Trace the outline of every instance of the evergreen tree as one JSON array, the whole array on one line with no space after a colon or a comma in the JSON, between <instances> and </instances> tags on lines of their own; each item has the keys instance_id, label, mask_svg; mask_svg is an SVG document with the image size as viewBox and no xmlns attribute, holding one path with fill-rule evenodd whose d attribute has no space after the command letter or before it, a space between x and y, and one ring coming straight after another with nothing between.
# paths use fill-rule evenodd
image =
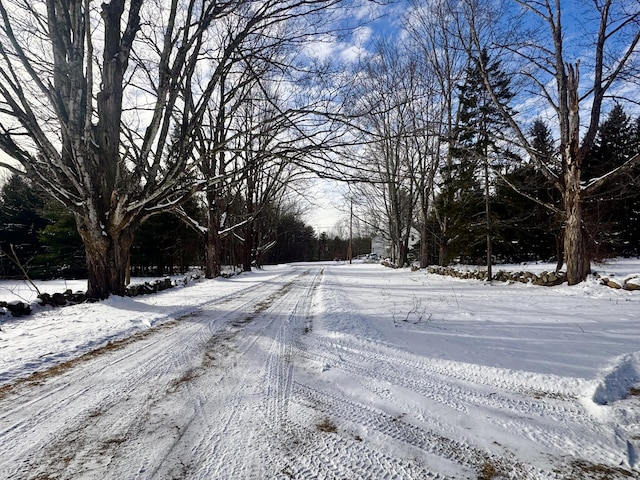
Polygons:
<instances>
[{"instance_id":1,"label":"evergreen tree","mask_svg":"<svg viewBox=\"0 0 640 480\"><path fill-rule=\"evenodd\" d=\"M292 214L287 214L278 219L277 234L277 241L273 249L268 252L265 257L265 263L272 263L270 264L303 261L311 261L317 259L318 242L313 227L307 225Z\"/></svg>"},{"instance_id":2,"label":"evergreen tree","mask_svg":"<svg viewBox=\"0 0 640 480\"><path fill-rule=\"evenodd\" d=\"M185 273L189 267L202 264L204 255L204 241L201 235L174 214L165 212L151 217L141 225L137 232L132 246L130 263L132 276L158 276L176 273ZM194 199L181 206L183 210L190 218L199 218L204 216Z\"/></svg>"},{"instance_id":3,"label":"evergreen tree","mask_svg":"<svg viewBox=\"0 0 640 480\"><path fill-rule=\"evenodd\" d=\"M452 165L451 172L441 186L441 192L436 199L435 204L436 215L447 218L447 237L439 236L439 241L446 244L446 259L442 259L445 263L455 260L475 263L482 258L482 216L484 211L482 207L482 187L477 177L476 165L463 161Z\"/></svg>"},{"instance_id":4,"label":"evergreen tree","mask_svg":"<svg viewBox=\"0 0 640 480\"><path fill-rule=\"evenodd\" d=\"M544 205L556 205L560 200L560 194L538 169L538 163L519 158L514 162L515 168L503 174L503 180L498 181L496 187L496 205L498 240L495 253L505 261L520 262L535 260L545 260L555 257L559 264L558 269L562 266L563 243L562 238L562 215ZM529 132L537 160L546 165L552 165L555 152L554 141L548 126L544 121L537 118Z\"/></svg>"},{"instance_id":5,"label":"evergreen tree","mask_svg":"<svg viewBox=\"0 0 640 480\"><path fill-rule=\"evenodd\" d=\"M588 235L588 242L593 258L600 259L615 255L640 255L639 237L640 229L640 167L637 167L617 182L610 182L597 190L585 200L585 224ZM600 177L611 170L621 165L640 150L639 117L635 122L626 113L621 105L616 104L600 126L594 147L585 162L583 170L584 178L587 182Z\"/></svg>"},{"instance_id":6,"label":"evergreen tree","mask_svg":"<svg viewBox=\"0 0 640 480\"><path fill-rule=\"evenodd\" d=\"M447 208L441 213L449 217L449 238L443 240L449 243L448 249L450 257L462 257L461 260L478 262L485 252L488 266L490 267L491 251L491 239L493 235L490 201L492 176L490 172L492 164L500 153L495 137L506 127L505 121L490 97L484 84L481 69L485 66L489 78L500 103L505 106L514 97L509 88L509 80L497 61L491 61L485 49L480 59L472 59L466 70L464 83L460 86L458 121L453 150L453 161L449 171L445 172L444 178L448 179L442 188L441 208ZM486 239L486 249L482 248Z\"/></svg>"},{"instance_id":7,"label":"evergreen tree","mask_svg":"<svg viewBox=\"0 0 640 480\"><path fill-rule=\"evenodd\" d=\"M186 224L169 212L152 217L143 223L137 231L131 250L131 274L135 276L161 276L167 274L182 273L193 263L189 260L196 258L199 249L195 249L190 252L185 252L184 245L189 241L188 237L197 235Z\"/></svg>"},{"instance_id":8,"label":"evergreen tree","mask_svg":"<svg viewBox=\"0 0 640 480\"><path fill-rule=\"evenodd\" d=\"M45 279L60 278L68 279L77 278L87 278L86 256L82 240L77 231L74 215L64 209L60 204L48 201L43 208L43 216L47 218L49 224L39 232L39 240L44 250L35 257L33 268L35 278Z\"/></svg>"},{"instance_id":9,"label":"evergreen tree","mask_svg":"<svg viewBox=\"0 0 640 480\"><path fill-rule=\"evenodd\" d=\"M47 225L48 221L40 213L44 203L43 196L22 176L12 175L4 185L0 191L0 275L7 277L13 277L22 275L16 261L28 270L32 267L35 256L43 250L39 237L39 231Z\"/></svg>"},{"instance_id":10,"label":"evergreen tree","mask_svg":"<svg viewBox=\"0 0 640 480\"><path fill-rule=\"evenodd\" d=\"M321 232L318 241L318 259L322 261L330 260L329 243L330 242L328 236L326 232Z\"/></svg>"},{"instance_id":11,"label":"evergreen tree","mask_svg":"<svg viewBox=\"0 0 640 480\"><path fill-rule=\"evenodd\" d=\"M0 196L0 244L3 254L0 258L3 276L22 276L20 269L15 265L16 261L22 265L32 279L71 278L86 278L87 273L85 253L81 239L77 231L74 217L60 205L45 198L43 194L22 176L13 175L3 187ZM12 258L14 251L17 258Z\"/></svg>"}]
</instances>

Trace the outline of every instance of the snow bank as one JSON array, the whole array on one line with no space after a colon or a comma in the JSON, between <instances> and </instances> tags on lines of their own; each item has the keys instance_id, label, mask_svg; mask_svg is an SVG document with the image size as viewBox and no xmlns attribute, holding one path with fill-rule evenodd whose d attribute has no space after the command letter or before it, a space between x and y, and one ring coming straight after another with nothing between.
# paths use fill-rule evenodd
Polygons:
<instances>
[{"instance_id":1,"label":"snow bank","mask_svg":"<svg viewBox=\"0 0 640 480\"><path fill-rule=\"evenodd\" d=\"M603 377L598 383L592 398L595 403L599 405L607 405L625 398L629 397L630 393L633 388L640 388L640 351L619 356L615 361L613 366L605 370Z\"/></svg>"}]
</instances>

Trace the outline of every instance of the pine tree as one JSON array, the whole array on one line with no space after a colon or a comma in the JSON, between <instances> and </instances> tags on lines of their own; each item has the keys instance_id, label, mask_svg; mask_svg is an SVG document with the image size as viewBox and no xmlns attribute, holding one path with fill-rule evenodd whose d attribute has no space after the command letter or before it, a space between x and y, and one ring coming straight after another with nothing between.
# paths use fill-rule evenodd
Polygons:
<instances>
[{"instance_id":1,"label":"pine tree","mask_svg":"<svg viewBox=\"0 0 640 480\"><path fill-rule=\"evenodd\" d=\"M3 254L0 258L3 276L23 276L15 262L20 263L31 279L72 278L86 278L87 274L85 253L81 239L77 231L74 217L59 204L47 199L41 191L22 176L13 175L0 191L0 246Z\"/></svg>"},{"instance_id":2,"label":"pine tree","mask_svg":"<svg viewBox=\"0 0 640 480\"><path fill-rule=\"evenodd\" d=\"M492 244L493 235L491 207L491 194L492 186L491 164L500 153L496 138L506 125L501 114L495 106L486 89L481 72L484 64L491 83L498 99L505 107L514 96L509 87L509 80L500 66L499 61L491 61L485 49L480 59L471 59L465 73L465 82L460 86L458 122L453 152L454 160L450 174L444 176L451 179L449 184L444 185L443 193L450 196L449 211L444 213L451 217L450 228L452 245L449 249L451 253L470 256L469 260L480 261L483 241L486 239L486 257L489 276L491 274Z\"/></svg>"},{"instance_id":3,"label":"pine tree","mask_svg":"<svg viewBox=\"0 0 640 480\"><path fill-rule=\"evenodd\" d=\"M496 210L499 226L498 233L500 241L497 246L496 252L506 260L518 262L556 258L559 264L556 269L561 268L563 259L562 224L562 216L544 205L556 205L560 200L560 193L538 169L537 165L541 163L548 165L552 165L555 152L554 141L548 126L544 121L536 118L529 133L536 158L529 161L519 158L515 161L513 170L504 174L496 186Z\"/></svg>"},{"instance_id":4,"label":"pine tree","mask_svg":"<svg viewBox=\"0 0 640 480\"><path fill-rule=\"evenodd\" d=\"M288 213L279 217L277 221L277 242L274 248L268 252L265 258L266 263L281 263L301 261L309 261L317 259L318 243L313 227L307 225L294 214Z\"/></svg>"},{"instance_id":5,"label":"pine tree","mask_svg":"<svg viewBox=\"0 0 640 480\"><path fill-rule=\"evenodd\" d=\"M640 168L636 168L617 182L611 182L600 188L585 200L585 224L588 234L588 245L594 258L599 259L615 255L638 255L640 251L638 232L640 232L640 190ZM611 170L621 165L640 150L639 118L634 122L621 105L616 104L600 126L592 153L586 159L583 170L584 179L588 181L600 177Z\"/></svg>"},{"instance_id":6,"label":"pine tree","mask_svg":"<svg viewBox=\"0 0 640 480\"><path fill-rule=\"evenodd\" d=\"M48 225L39 231L39 239L43 249L34 260L33 271L34 278L46 279L57 278L71 279L76 278L87 278L86 256L82 240L77 230L74 216L61 205L49 200L42 209L42 214L48 219Z\"/></svg>"},{"instance_id":7,"label":"pine tree","mask_svg":"<svg viewBox=\"0 0 640 480\"><path fill-rule=\"evenodd\" d=\"M48 223L47 219L42 216L40 212L44 204L43 196L22 176L12 175L3 186L0 193L0 276L21 276L21 271L14 262L19 262L27 269L31 268L34 258L43 249L38 236L40 229L44 228Z\"/></svg>"}]
</instances>

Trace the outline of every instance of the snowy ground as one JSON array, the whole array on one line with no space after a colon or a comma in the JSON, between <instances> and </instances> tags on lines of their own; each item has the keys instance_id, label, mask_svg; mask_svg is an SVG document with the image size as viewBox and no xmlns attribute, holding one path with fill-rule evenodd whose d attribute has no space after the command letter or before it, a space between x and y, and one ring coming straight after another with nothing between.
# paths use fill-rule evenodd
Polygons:
<instances>
[{"instance_id":1,"label":"snowy ground","mask_svg":"<svg viewBox=\"0 0 640 480\"><path fill-rule=\"evenodd\" d=\"M111 299L100 303L39 310L28 318L4 318L0 335L0 478L23 479L345 479L615 479L640 478L640 292L613 290L591 280L578 286L539 287L520 284L486 283L361 264L298 264L271 268L230 279L200 282L151 296ZM640 272L640 262L616 262L596 269L621 276ZM16 285L0 286L0 300L8 300ZM60 285L42 284L42 290L61 291Z\"/></svg>"}]
</instances>

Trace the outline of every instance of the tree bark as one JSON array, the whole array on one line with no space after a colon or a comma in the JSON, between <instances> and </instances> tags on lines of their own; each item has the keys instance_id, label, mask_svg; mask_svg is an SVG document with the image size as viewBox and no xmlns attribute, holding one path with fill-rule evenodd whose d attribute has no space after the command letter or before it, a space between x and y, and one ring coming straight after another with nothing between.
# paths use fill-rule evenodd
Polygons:
<instances>
[{"instance_id":1,"label":"tree bark","mask_svg":"<svg viewBox=\"0 0 640 480\"><path fill-rule=\"evenodd\" d=\"M564 254L567 272L567 280L569 285L575 285L585 280L590 271L590 260L585 247L583 223L583 195L581 187L581 168L579 106L578 86L579 80L578 65L574 66L570 64L567 66L566 87L566 120L567 130L566 143L561 148L563 157L564 183L563 195L565 214L564 243Z\"/></svg>"},{"instance_id":2,"label":"tree bark","mask_svg":"<svg viewBox=\"0 0 640 480\"><path fill-rule=\"evenodd\" d=\"M423 203L421 210L421 220L420 243L420 268L424 269L428 266L429 262L428 254L429 250L428 245L428 238L429 234L428 223L428 211L425 205Z\"/></svg>"},{"instance_id":3,"label":"tree bark","mask_svg":"<svg viewBox=\"0 0 640 480\"><path fill-rule=\"evenodd\" d=\"M255 243L254 241L255 235L254 221L250 221L246 224L245 231L245 235L243 247L243 271L247 272L251 272L252 262L252 255Z\"/></svg>"},{"instance_id":4,"label":"tree bark","mask_svg":"<svg viewBox=\"0 0 640 480\"><path fill-rule=\"evenodd\" d=\"M491 210L490 198L488 152L485 152L484 165L484 183L485 205L486 227L486 257L487 279L490 283L493 277L492 270L492 233Z\"/></svg>"},{"instance_id":5,"label":"tree bark","mask_svg":"<svg viewBox=\"0 0 640 480\"><path fill-rule=\"evenodd\" d=\"M88 286L87 295L89 299L100 300L105 299L111 294L122 296L126 295L126 279L130 248L134 238L134 233L132 228L106 230L97 226L86 216L75 215L78 227L78 231L85 245L88 273Z\"/></svg>"},{"instance_id":6,"label":"tree bark","mask_svg":"<svg viewBox=\"0 0 640 480\"><path fill-rule=\"evenodd\" d=\"M556 236L556 266L555 271L557 272L561 270L564 264L564 237L562 229Z\"/></svg>"},{"instance_id":7,"label":"tree bark","mask_svg":"<svg viewBox=\"0 0 640 480\"><path fill-rule=\"evenodd\" d=\"M221 275L220 248L220 240L218 230L219 222L217 213L216 213L214 204L208 202L209 208L207 215L207 227L205 251L205 278L210 279L215 278Z\"/></svg>"},{"instance_id":8,"label":"tree bark","mask_svg":"<svg viewBox=\"0 0 640 480\"><path fill-rule=\"evenodd\" d=\"M585 248L584 235L582 224L582 203L581 193L579 187L579 180L576 182L576 177L580 177L574 172L568 172L565 178L570 177L570 180L577 183L577 188L568 186L564 199L566 214L564 233L564 255L566 263L568 285L574 285L584 281L590 272L590 262Z\"/></svg>"}]
</instances>

